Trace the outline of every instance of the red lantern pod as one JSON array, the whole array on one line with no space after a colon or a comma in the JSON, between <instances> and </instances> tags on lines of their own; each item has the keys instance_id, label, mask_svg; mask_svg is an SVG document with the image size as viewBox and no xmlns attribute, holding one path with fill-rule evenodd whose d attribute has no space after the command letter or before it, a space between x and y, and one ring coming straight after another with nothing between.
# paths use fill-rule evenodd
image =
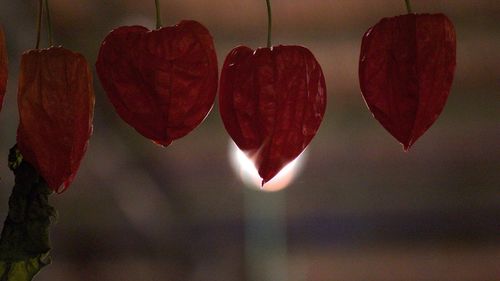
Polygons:
<instances>
[{"instance_id":1,"label":"red lantern pod","mask_svg":"<svg viewBox=\"0 0 500 281\"><path fill-rule=\"evenodd\" d=\"M69 186L75 176L87 147L88 141L92 132L92 125L94 102L94 96L92 84L92 75L85 59L81 54L75 53L61 47L52 47L44 50L30 50L22 55L19 78L18 102L20 121L17 133L17 141L18 147L25 160L34 166L47 183L50 188L57 192L62 192Z\"/></svg>"},{"instance_id":2,"label":"red lantern pod","mask_svg":"<svg viewBox=\"0 0 500 281\"><path fill-rule=\"evenodd\" d=\"M186 135L202 122L212 108L217 90L218 72L217 59L211 35L205 27L196 21L182 21L177 25L150 31L143 26L134 26L120 27L114 30L106 37L101 46L96 64L97 72L104 89L120 117L144 136L164 146L168 145L174 140Z\"/></svg>"},{"instance_id":3,"label":"red lantern pod","mask_svg":"<svg viewBox=\"0 0 500 281\"><path fill-rule=\"evenodd\" d=\"M365 33L362 42L359 66L359 76L361 91L368 107L375 117L404 147L406 152L412 145L436 120L443 109L451 88L456 62L456 37L452 22L444 14L408 14L395 17L383 19Z\"/></svg>"},{"instance_id":4,"label":"red lantern pod","mask_svg":"<svg viewBox=\"0 0 500 281\"><path fill-rule=\"evenodd\" d=\"M227 131L237 146L253 160L264 184L272 178L288 163L300 155L315 135L323 118L326 107L326 91L325 80L320 66L311 52L306 48L299 46L277 46L269 48L260 48L255 51L247 47L241 46L232 50L226 58L221 74L219 102L221 118Z\"/></svg>"},{"instance_id":5,"label":"red lantern pod","mask_svg":"<svg viewBox=\"0 0 500 281\"><path fill-rule=\"evenodd\" d=\"M4 33L2 28L0 26L0 110L2 109L3 101L4 96L6 91L6 87L8 76L8 60L5 41Z\"/></svg>"}]
</instances>

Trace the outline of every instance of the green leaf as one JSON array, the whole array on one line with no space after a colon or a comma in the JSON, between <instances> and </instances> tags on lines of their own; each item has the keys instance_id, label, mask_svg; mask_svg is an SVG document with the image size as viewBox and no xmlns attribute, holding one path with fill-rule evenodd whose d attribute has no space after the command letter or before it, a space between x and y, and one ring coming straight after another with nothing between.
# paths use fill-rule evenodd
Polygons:
<instances>
[{"instance_id":1,"label":"green leaf","mask_svg":"<svg viewBox=\"0 0 500 281\"><path fill-rule=\"evenodd\" d=\"M11 149L9 156L9 166L13 171L15 175L15 185L9 200L9 210L8 215L5 221L0 240L0 281L29 281L45 266L50 264L50 250L49 227L56 216L56 211L48 202L48 197L52 192L45 182L31 165L23 160L18 150L15 147Z\"/></svg>"}]
</instances>

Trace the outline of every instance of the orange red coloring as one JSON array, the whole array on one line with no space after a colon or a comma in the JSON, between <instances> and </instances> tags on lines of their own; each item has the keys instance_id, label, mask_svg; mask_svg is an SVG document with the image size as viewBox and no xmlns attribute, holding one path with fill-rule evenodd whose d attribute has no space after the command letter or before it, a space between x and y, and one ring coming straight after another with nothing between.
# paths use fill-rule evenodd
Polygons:
<instances>
[{"instance_id":1,"label":"orange red coloring","mask_svg":"<svg viewBox=\"0 0 500 281\"><path fill-rule=\"evenodd\" d=\"M321 67L311 52L306 48L299 46L286 46L281 45L268 48L261 48L254 50L244 46L237 47L230 52L225 60L221 75L219 101L221 118L227 131L238 147L252 159L262 179L263 185L271 179L287 164L300 155L315 135L319 128L325 112L327 99L325 81Z\"/></svg>"},{"instance_id":2,"label":"orange red coloring","mask_svg":"<svg viewBox=\"0 0 500 281\"><path fill-rule=\"evenodd\" d=\"M52 47L47 49L41 49L26 51L22 56L19 77L18 102L20 122L17 133L17 140L18 148L26 161L33 165L46 182L50 188L59 193L65 190L73 180L86 150L92 130L92 126L94 103L94 96L91 71L84 57L80 54L73 52L61 47Z\"/></svg>"},{"instance_id":3,"label":"orange red coloring","mask_svg":"<svg viewBox=\"0 0 500 281\"><path fill-rule=\"evenodd\" d=\"M385 18L369 29L363 37L359 65L359 79L362 94L370 110L383 127L403 145L404 150L408 150L427 130L437 119L444 107L452 85L456 63L456 36L452 22L444 14L408 14L390 18Z\"/></svg>"},{"instance_id":4,"label":"orange red coloring","mask_svg":"<svg viewBox=\"0 0 500 281\"><path fill-rule=\"evenodd\" d=\"M208 30L198 22L185 20L176 25L151 31L141 26L126 26L118 28L109 33L102 43L96 64L97 73L105 91L120 117L144 136L163 146L167 146L173 141L186 135L201 123L211 110L217 93L218 72L217 59L212 38Z\"/></svg>"}]
</instances>

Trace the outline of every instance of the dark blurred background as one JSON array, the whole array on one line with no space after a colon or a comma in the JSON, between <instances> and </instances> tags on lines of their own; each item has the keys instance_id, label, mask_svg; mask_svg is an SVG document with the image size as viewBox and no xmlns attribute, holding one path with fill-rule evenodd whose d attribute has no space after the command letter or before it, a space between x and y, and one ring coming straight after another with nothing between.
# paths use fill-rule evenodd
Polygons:
<instances>
[{"instance_id":1,"label":"dark blurred background","mask_svg":"<svg viewBox=\"0 0 500 281\"><path fill-rule=\"evenodd\" d=\"M306 46L315 54L325 73L328 91L328 107L321 129L311 144L302 173L283 191L273 193L256 191L246 187L230 166L229 139L222 125L216 105L204 123L187 136L166 148L162 148L143 138L118 117L94 74L96 97L94 133L87 153L75 181L65 193L50 198L59 211L58 224L52 228L53 264L42 271L36 280L118 280L263 281L398 280L475 281L500 280L500 109L500 2L496 0L413 1L413 10L420 13L444 13L454 22L457 35L457 67L451 95L440 118L408 153L381 127L366 108L358 87L357 70L361 35L381 18L406 13L404 1L292 0L273 0L273 44L298 44ZM119 0L92 0L82 1L50 0L55 42L86 56L90 64L94 65L100 43L110 30L121 25L139 24L154 28L154 1ZM164 25L172 25L183 19L194 19L204 24L213 34L220 67L225 56L235 45L244 44L253 48L266 45L266 8L264 0L165 1L161 2ZM13 177L7 167L7 151L14 143L18 120L16 99L17 75L20 55L35 44L36 1L0 0L0 23L5 30L9 56L9 78L7 95L0 117L0 151L5 161L0 166L0 221L5 218Z\"/></svg>"}]
</instances>

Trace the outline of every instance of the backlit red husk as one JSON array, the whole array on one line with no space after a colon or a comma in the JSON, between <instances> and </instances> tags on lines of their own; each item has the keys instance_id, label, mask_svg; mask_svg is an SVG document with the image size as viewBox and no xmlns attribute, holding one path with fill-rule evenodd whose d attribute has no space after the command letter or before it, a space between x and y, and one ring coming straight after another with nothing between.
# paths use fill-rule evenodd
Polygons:
<instances>
[{"instance_id":1,"label":"backlit red husk","mask_svg":"<svg viewBox=\"0 0 500 281\"><path fill-rule=\"evenodd\" d=\"M22 55L19 78L18 101L20 120L17 135L18 148L26 161L33 165L48 184L50 188L58 192L64 191L73 180L86 150L92 130L94 99L91 71L84 57L61 47L53 47L48 49L38 50L30 50Z\"/></svg>"},{"instance_id":2,"label":"backlit red husk","mask_svg":"<svg viewBox=\"0 0 500 281\"><path fill-rule=\"evenodd\" d=\"M270 48L260 48L255 51L247 47L241 46L232 50L226 58L221 74L219 102L221 118L227 131L237 146L252 159L264 183L270 180L288 163L297 157L305 149L317 132L324 115L327 100L325 81L320 65L309 50L300 46L277 46Z\"/></svg>"},{"instance_id":3,"label":"backlit red husk","mask_svg":"<svg viewBox=\"0 0 500 281\"><path fill-rule=\"evenodd\" d=\"M390 18L385 18L367 31L363 37L360 56L359 75L361 90L366 103L376 119L408 150L415 142L436 120L442 111L450 92L456 63L456 36L452 22L443 14L409 14Z\"/></svg>"},{"instance_id":4,"label":"backlit red husk","mask_svg":"<svg viewBox=\"0 0 500 281\"><path fill-rule=\"evenodd\" d=\"M168 145L173 141L186 135L202 122L212 108L217 90L218 74L217 59L211 35L205 27L196 21L182 21L178 25L150 31L146 28L141 26L132 26L120 27L114 30L106 37L101 46L96 64L97 72L104 89L120 117L144 136L164 146Z\"/></svg>"}]
</instances>

